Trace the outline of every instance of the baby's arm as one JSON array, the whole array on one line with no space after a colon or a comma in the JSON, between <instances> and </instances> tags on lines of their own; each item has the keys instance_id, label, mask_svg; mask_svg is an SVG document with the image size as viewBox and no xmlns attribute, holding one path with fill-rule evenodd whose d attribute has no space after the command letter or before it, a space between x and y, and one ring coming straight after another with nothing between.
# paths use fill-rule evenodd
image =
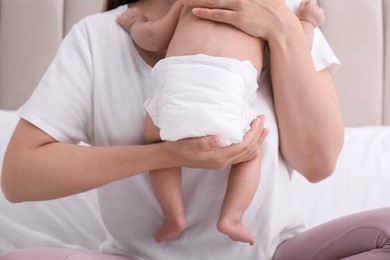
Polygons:
<instances>
[{"instance_id":1,"label":"baby's arm","mask_svg":"<svg viewBox=\"0 0 390 260\"><path fill-rule=\"evenodd\" d=\"M322 8L317 5L315 1L316 0L303 0L300 4L297 10L297 16L301 23L305 34L308 39L308 42L311 47L312 45L314 28L316 28L320 26L324 23L325 19L325 17Z\"/></svg>"},{"instance_id":2,"label":"baby's arm","mask_svg":"<svg viewBox=\"0 0 390 260\"><path fill-rule=\"evenodd\" d=\"M172 6L168 13L160 19L155 21L147 21L147 17L143 14L139 8L133 7L128 8L122 15L117 18L118 23L127 31L129 32L134 42L141 48L147 51L158 52L167 49L176 27L183 6L180 1L176 1Z\"/></svg>"}]
</instances>

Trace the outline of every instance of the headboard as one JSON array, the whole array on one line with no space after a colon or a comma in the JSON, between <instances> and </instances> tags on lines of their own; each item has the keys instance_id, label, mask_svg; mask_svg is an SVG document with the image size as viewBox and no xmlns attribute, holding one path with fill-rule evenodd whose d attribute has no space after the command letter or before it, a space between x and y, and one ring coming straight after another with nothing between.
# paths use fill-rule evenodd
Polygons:
<instances>
[{"instance_id":1,"label":"headboard","mask_svg":"<svg viewBox=\"0 0 390 260\"><path fill-rule=\"evenodd\" d=\"M335 73L334 78L341 103L346 126L373 125L390 124L390 5L390 0L319 0L319 4L324 8L327 18L325 23L321 28L342 63L341 68ZM0 0L0 109L16 109L28 98L42 76L54 55L62 39L74 22L91 13L102 11L104 0Z\"/></svg>"},{"instance_id":2,"label":"headboard","mask_svg":"<svg viewBox=\"0 0 390 260\"><path fill-rule=\"evenodd\" d=\"M347 126L372 125L390 125L390 0L319 0L319 4L323 7L327 18L322 30L342 64L339 70L334 74L334 78L341 104L345 121Z\"/></svg>"},{"instance_id":3,"label":"headboard","mask_svg":"<svg viewBox=\"0 0 390 260\"><path fill-rule=\"evenodd\" d=\"M51 61L63 37L69 30L73 24L83 17L92 13L102 11L104 0L0 0L0 108L5 109L16 109L27 100L43 75Z\"/></svg>"}]
</instances>

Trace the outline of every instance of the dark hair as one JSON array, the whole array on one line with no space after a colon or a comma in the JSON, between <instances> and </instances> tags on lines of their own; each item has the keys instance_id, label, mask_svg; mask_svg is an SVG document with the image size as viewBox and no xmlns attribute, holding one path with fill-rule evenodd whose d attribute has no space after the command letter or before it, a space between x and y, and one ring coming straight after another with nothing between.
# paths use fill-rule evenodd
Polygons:
<instances>
[{"instance_id":1,"label":"dark hair","mask_svg":"<svg viewBox=\"0 0 390 260\"><path fill-rule=\"evenodd\" d=\"M138 1L136 0L106 0L105 10L107 11L117 8L117 7L125 4L129 4Z\"/></svg>"}]
</instances>

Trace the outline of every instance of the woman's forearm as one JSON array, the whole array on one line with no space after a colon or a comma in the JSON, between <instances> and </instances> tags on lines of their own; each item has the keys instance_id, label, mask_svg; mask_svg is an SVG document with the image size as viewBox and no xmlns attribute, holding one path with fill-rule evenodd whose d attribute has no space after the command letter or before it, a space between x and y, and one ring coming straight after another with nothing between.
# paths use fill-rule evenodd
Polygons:
<instances>
[{"instance_id":1,"label":"woman's forearm","mask_svg":"<svg viewBox=\"0 0 390 260\"><path fill-rule=\"evenodd\" d=\"M217 137L210 136L190 139L185 139L174 142L164 142L147 145L91 147L59 143L40 129L25 120L20 121L7 148L2 171L1 185L4 193L8 199L13 202L45 200L54 199L79 193L93 189L117 180L133 176L140 173L162 168L181 167L192 167L214 169L220 169L239 162L248 161L256 157L267 134L267 130L263 128L264 117L259 117L254 120L250 131L246 134L242 143L221 148L221 140Z\"/></svg>"},{"instance_id":2,"label":"woman's forearm","mask_svg":"<svg viewBox=\"0 0 390 260\"><path fill-rule=\"evenodd\" d=\"M144 171L159 167L168 163L166 158L162 158L162 145L110 147L91 147L59 143L26 121L20 121L5 156L2 179L2 187L8 199L14 202L34 200L47 200L66 196L89 190L122 178L128 177Z\"/></svg>"},{"instance_id":3,"label":"woman's forearm","mask_svg":"<svg viewBox=\"0 0 390 260\"><path fill-rule=\"evenodd\" d=\"M309 44L298 21L282 34L275 34L276 37L269 42L271 57L271 74L273 85L275 108L280 131L281 151L288 163L295 169L303 174L309 181L316 182L328 176L333 170L343 143L343 123L339 104L330 74L327 70L316 72L310 53Z\"/></svg>"}]
</instances>

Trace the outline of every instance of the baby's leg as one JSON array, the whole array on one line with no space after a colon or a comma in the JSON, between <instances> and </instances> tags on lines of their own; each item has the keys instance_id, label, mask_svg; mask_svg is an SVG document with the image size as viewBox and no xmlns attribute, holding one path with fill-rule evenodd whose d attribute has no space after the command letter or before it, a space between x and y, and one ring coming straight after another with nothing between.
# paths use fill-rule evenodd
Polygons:
<instances>
[{"instance_id":1,"label":"baby's leg","mask_svg":"<svg viewBox=\"0 0 390 260\"><path fill-rule=\"evenodd\" d=\"M227 188L219 219L217 225L219 231L229 236L232 240L244 242L253 245L255 242L255 237L244 225L242 221L242 217L252 200L256 192L256 191L260 177L260 168L261 158L260 155L253 160L243 163L237 164L232 166L229 176Z\"/></svg>"},{"instance_id":2,"label":"baby's leg","mask_svg":"<svg viewBox=\"0 0 390 260\"><path fill-rule=\"evenodd\" d=\"M168 169L160 169L152 171L149 174L153 190L158 201L162 209L164 216L164 223L156 234L155 238L156 242L160 242L170 240L174 240L178 238L183 230L185 229L186 225L184 206L182 198L181 183L181 168L170 168ZM144 135L147 143L151 143L160 142L159 128L153 124L151 117L147 115L145 120Z\"/></svg>"}]
</instances>

